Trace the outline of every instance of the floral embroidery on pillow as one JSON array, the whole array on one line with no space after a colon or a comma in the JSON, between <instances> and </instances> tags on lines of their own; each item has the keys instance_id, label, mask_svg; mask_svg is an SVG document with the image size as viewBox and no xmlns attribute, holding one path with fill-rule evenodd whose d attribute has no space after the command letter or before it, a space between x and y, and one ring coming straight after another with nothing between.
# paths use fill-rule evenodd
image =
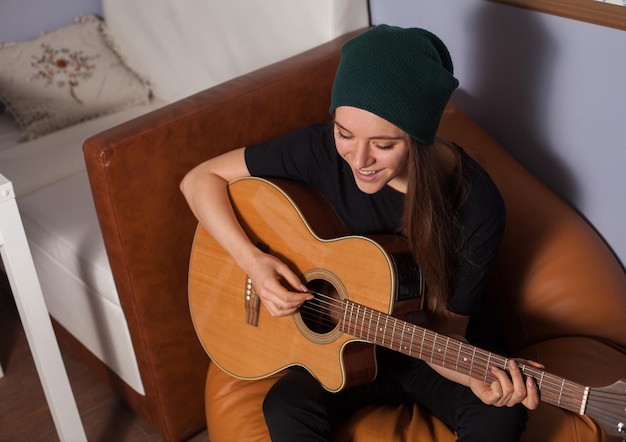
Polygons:
<instances>
[{"instance_id":1,"label":"floral embroidery on pillow","mask_svg":"<svg viewBox=\"0 0 626 442\"><path fill-rule=\"evenodd\" d=\"M91 62L100 56L99 54L93 55L84 55L83 50L77 50L73 51L67 48L56 49L48 44L42 43L41 45L43 52L41 56L32 55L31 66L38 71L31 76L31 80L37 80L42 79L46 81L46 86L55 84L60 88L68 87L71 97L80 104L83 104L75 92L75 88L92 77L97 65Z\"/></svg>"},{"instance_id":2,"label":"floral embroidery on pillow","mask_svg":"<svg viewBox=\"0 0 626 442\"><path fill-rule=\"evenodd\" d=\"M0 44L0 99L22 129L21 141L26 141L89 119L103 116L134 105L148 103L151 95L150 85L127 66L114 48L104 22L93 15L85 15L77 18L76 22L27 41Z\"/></svg>"}]
</instances>

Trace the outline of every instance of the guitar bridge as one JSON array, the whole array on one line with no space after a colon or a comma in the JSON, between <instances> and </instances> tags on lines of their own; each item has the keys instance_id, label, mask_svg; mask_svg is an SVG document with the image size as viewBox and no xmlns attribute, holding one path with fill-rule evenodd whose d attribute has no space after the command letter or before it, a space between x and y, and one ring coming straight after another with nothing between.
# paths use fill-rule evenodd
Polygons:
<instances>
[{"instance_id":1,"label":"guitar bridge","mask_svg":"<svg viewBox=\"0 0 626 442\"><path fill-rule=\"evenodd\" d=\"M250 278L246 274L246 285L244 293L244 301L246 312L246 323L255 327L258 326L260 299L257 294ZM269 253L269 245L257 240L256 246L265 253Z\"/></svg>"},{"instance_id":2,"label":"guitar bridge","mask_svg":"<svg viewBox=\"0 0 626 442\"><path fill-rule=\"evenodd\" d=\"M256 327L258 324L260 300L253 286L251 279L248 276L246 279L246 284L244 294L244 301L246 313L246 323Z\"/></svg>"}]
</instances>

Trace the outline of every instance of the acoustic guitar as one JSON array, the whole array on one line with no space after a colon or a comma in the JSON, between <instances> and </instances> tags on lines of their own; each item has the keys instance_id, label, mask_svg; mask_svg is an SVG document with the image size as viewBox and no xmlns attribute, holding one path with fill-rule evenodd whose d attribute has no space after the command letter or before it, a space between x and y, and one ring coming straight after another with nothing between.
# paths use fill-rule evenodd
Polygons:
<instances>
[{"instance_id":1,"label":"acoustic guitar","mask_svg":"<svg viewBox=\"0 0 626 442\"><path fill-rule=\"evenodd\" d=\"M202 344L213 362L230 375L249 380L264 378L291 366L299 365L310 371L327 390L335 392L347 387L371 381L376 375L375 344L489 382L495 378L491 372L493 365L507 371L509 359L424 328L421 317L409 317L410 312L421 311L423 298L421 273L413 261L405 240L398 235L364 236L349 235L328 203L319 195L301 184L286 180L272 180L250 177L229 183L229 196L237 217L249 238L263 250L278 257L301 276L315 298L304 303L296 314L286 317L273 317L261 305L252 283L235 262L202 226L198 226L192 248L189 279L189 303L195 329ZM626 379L602 388L590 388L527 365L519 364L523 373L535 379L540 391L542 401L596 419L610 435L624 437L626 433Z\"/></svg>"}]
</instances>

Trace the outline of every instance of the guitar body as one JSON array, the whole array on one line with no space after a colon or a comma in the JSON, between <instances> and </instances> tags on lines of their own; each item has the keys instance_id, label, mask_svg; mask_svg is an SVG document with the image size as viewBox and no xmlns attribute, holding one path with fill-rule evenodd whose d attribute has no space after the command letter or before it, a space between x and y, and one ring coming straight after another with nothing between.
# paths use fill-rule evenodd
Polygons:
<instances>
[{"instance_id":1,"label":"guitar body","mask_svg":"<svg viewBox=\"0 0 626 442\"><path fill-rule=\"evenodd\" d=\"M344 332L338 324L346 312L322 311L313 316L300 312L288 317L275 318L261 305L247 276L213 238L199 225L194 242L190 265L189 300L194 326L202 344L214 363L233 376L245 379L263 378L291 366L298 365L305 367L331 392L373 380L376 374L374 345ZM266 180L258 178L244 178L229 184L229 195L237 217L250 239L263 250L276 256L289 265L311 290L322 294L334 301L350 300L388 314L421 308L420 293L396 299L399 292L397 258L408 254L405 240L395 234L373 238L346 235L346 231L326 201L303 186L291 181Z\"/></svg>"}]
</instances>

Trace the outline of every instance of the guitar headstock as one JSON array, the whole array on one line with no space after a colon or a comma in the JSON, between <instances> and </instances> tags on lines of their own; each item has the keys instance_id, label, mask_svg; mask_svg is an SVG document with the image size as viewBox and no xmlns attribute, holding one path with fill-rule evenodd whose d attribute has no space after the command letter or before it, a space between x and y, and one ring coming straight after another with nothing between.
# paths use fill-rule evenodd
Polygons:
<instances>
[{"instance_id":1,"label":"guitar headstock","mask_svg":"<svg viewBox=\"0 0 626 442\"><path fill-rule=\"evenodd\" d=\"M593 418L603 426L609 435L620 437L626 441L626 379L622 379L609 386L600 388L591 388L589 394L584 414Z\"/></svg>"}]
</instances>

